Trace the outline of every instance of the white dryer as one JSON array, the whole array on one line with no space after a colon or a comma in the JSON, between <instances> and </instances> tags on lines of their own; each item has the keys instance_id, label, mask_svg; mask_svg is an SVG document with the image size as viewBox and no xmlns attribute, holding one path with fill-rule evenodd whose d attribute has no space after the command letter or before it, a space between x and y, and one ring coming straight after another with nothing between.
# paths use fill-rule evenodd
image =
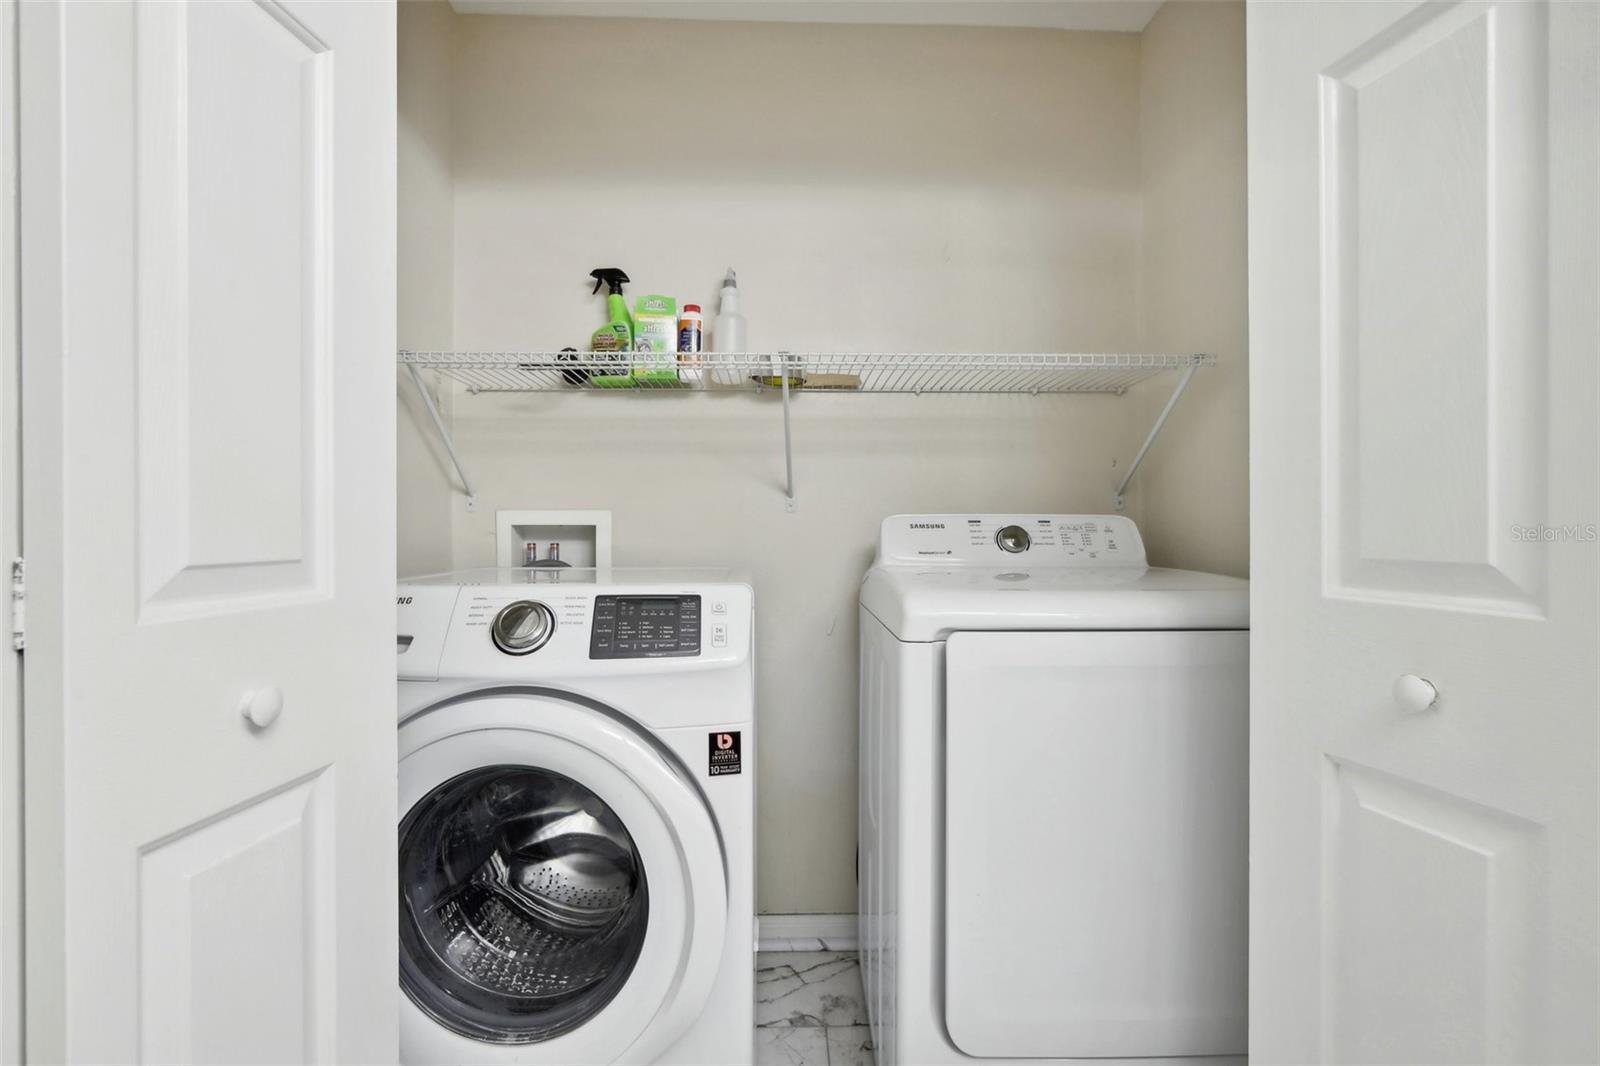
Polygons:
<instances>
[{"instance_id":1,"label":"white dryer","mask_svg":"<svg viewBox=\"0 0 1600 1066\"><path fill-rule=\"evenodd\" d=\"M399 587L399 889L402 1060L408 1064L749 1063L753 1044L753 601L751 588L717 571L588 571L477 570L405 582Z\"/></svg>"},{"instance_id":2,"label":"white dryer","mask_svg":"<svg viewBox=\"0 0 1600 1066\"><path fill-rule=\"evenodd\" d=\"M1121 516L917 515L884 520L876 561L861 590L860 923L862 966L878 1062L930 1064L1075 1061L1241 1062L1246 1048L1247 872L1247 583L1239 579L1148 567L1138 529Z\"/></svg>"}]
</instances>

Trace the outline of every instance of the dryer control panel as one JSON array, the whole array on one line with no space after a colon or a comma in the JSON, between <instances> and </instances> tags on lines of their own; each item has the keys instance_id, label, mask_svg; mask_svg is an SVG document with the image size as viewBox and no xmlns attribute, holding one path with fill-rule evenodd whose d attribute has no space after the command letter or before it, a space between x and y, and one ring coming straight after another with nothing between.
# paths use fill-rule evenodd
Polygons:
<instances>
[{"instance_id":1,"label":"dryer control panel","mask_svg":"<svg viewBox=\"0 0 1600 1066\"><path fill-rule=\"evenodd\" d=\"M881 527L877 563L937 563L995 566L1027 565L1031 567L1146 566L1146 556L1137 527L1130 519L1119 515L946 515L899 515L886 518Z\"/></svg>"}]
</instances>

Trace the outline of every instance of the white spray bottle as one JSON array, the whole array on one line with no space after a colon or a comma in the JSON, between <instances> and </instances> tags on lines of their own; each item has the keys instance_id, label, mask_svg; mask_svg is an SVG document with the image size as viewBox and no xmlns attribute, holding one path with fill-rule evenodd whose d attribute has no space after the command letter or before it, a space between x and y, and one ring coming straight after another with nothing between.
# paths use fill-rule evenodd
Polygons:
<instances>
[{"instance_id":1,"label":"white spray bottle","mask_svg":"<svg viewBox=\"0 0 1600 1066\"><path fill-rule=\"evenodd\" d=\"M735 271L730 267L723 282L720 294L719 312L713 323L711 338L711 351L716 354L742 354L747 353L746 320L739 312L739 295Z\"/></svg>"}]
</instances>

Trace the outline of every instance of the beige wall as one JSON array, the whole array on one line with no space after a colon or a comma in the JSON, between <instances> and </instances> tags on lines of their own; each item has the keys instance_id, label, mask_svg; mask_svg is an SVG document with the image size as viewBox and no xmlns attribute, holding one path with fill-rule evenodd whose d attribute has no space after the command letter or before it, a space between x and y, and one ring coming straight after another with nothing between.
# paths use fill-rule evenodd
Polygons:
<instances>
[{"instance_id":1,"label":"beige wall","mask_svg":"<svg viewBox=\"0 0 1600 1066\"><path fill-rule=\"evenodd\" d=\"M1218 368L1198 373L1136 478L1135 503L1151 557L1161 564L1244 576L1248 574L1248 480L1245 69L1244 3L1214 1L1165 3L1141 36L1140 114L1144 224L1141 250L1140 339L1147 351L1208 351L1218 355ZM1164 378L1143 385L1134 397L1146 419L1155 417L1174 383Z\"/></svg>"},{"instance_id":2,"label":"beige wall","mask_svg":"<svg viewBox=\"0 0 1600 1066\"><path fill-rule=\"evenodd\" d=\"M583 347L603 313L585 278L591 267L620 265L638 279L630 294L664 292L714 309L716 282L730 263L741 272L752 348L849 351L1134 350L1151 322L1139 265L1151 252L1142 230L1141 97L1149 92L1138 35L966 29L470 17L454 18L449 180L453 188L452 345L461 349ZM456 396L456 439L480 492L476 514L447 499L455 567L491 563L495 509L606 507L614 512L617 564L722 564L749 572L758 591L759 907L764 912L855 910L856 591L883 515L905 511L1106 511L1113 482L1147 427L1143 398L800 396L794 406L799 512L784 512L781 413L772 398L729 396ZM440 513L430 482L427 524ZM424 28L402 14L402 36ZM1188 336L1174 350L1204 346Z\"/></svg>"},{"instance_id":3,"label":"beige wall","mask_svg":"<svg viewBox=\"0 0 1600 1066\"><path fill-rule=\"evenodd\" d=\"M398 341L401 348L421 350L452 348L453 286L453 197L451 151L451 81L454 14L444 0L410 0L399 5L398 44ZM460 506L448 460L410 377L403 371L398 374L397 490L399 513L397 560L401 576L449 570L452 553L451 509ZM450 394L428 373L424 377L449 410Z\"/></svg>"}]
</instances>

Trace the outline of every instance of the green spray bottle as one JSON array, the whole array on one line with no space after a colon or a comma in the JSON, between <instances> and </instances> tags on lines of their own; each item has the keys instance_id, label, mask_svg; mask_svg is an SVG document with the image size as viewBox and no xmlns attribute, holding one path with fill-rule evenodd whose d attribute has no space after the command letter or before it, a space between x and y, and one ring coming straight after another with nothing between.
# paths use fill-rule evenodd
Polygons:
<instances>
[{"instance_id":1,"label":"green spray bottle","mask_svg":"<svg viewBox=\"0 0 1600 1066\"><path fill-rule=\"evenodd\" d=\"M628 366L634 338L634 323L628 309L622 286L630 281L628 275L619 268L597 268L589 274L595 281L593 292L598 294L602 283L608 286L607 308L608 322L591 335L591 351L611 355L620 366L617 374L594 373L589 380L592 385L598 387L628 387L634 384Z\"/></svg>"}]
</instances>

